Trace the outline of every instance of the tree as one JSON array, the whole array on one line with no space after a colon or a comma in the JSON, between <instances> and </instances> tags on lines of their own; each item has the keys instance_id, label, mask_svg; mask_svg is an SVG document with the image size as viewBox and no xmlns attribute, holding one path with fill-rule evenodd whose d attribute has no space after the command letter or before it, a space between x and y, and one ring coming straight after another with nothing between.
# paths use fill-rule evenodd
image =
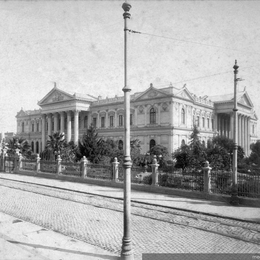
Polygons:
<instances>
[{"instance_id":1,"label":"tree","mask_svg":"<svg viewBox=\"0 0 260 260\"><path fill-rule=\"evenodd\" d=\"M55 157L59 154L61 154L61 150L64 148L66 141L65 142L65 137L64 133L59 132L55 132L53 135L49 135L49 140L47 140L46 146L47 150L50 150L53 154Z\"/></svg>"},{"instance_id":2,"label":"tree","mask_svg":"<svg viewBox=\"0 0 260 260\"><path fill-rule=\"evenodd\" d=\"M96 129L93 124L91 124L86 133L83 135L82 140L79 141L79 151L78 156L80 160L83 156L85 156L93 163L98 163L101 159L102 155L105 155L107 146L106 145L103 139L99 137L97 132Z\"/></svg>"},{"instance_id":3,"label":"tree","mask_svg":"<svg viewBox=\"0 0 260 260\"><path fill-rule=\"evenodd\" d=\"M26 157L30 157L32 154L31 146L29 144L27 140L21 137L14 137L10 139L9 139L7 144L8 148L7 154L8 153L10 155L15 155L16 151L16 149L19 149L20 153L24 156Z\"/></svg>"},{"instance_id":4,"label":"tree","mask_svg":"<svg viewBox=\"0 0 260 260\"><path fill-rule=\"evenodd\" d=\"M173 156L176 160L175 166L176 168L180 168L184 171L185 171L187 167L188 167L190 163L191 151L189 146L187 145L183 145L173 153Z\"/></svg>"},{"instance_id":5,"label":"tree","mask_svg":"<svg viewBox=\"0 0 260 260\"><path fill-rule=\"evenodd\" d=\"M251 146L250 147L252 152L251 153L249 157L249 161L252 163L259 165L260 165L260 141L256 141L258 142L251 144Z\"/></svg>"}]
</instances>

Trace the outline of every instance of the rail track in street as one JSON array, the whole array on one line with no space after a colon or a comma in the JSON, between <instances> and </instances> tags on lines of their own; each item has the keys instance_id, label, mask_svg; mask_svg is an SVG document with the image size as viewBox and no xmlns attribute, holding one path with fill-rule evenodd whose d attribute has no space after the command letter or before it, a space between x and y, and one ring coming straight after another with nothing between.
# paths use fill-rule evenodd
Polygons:
<instances>
[{"instance_id":1,"label":"rail track in street","mask_svg":"<svg viewBox=\"0 0 260 260\"><path fill-rule=\"evenodd\" d=\"M227 237L255 244L260 245L260 224L252 222L232 219L200 213L196 213L192 211L178 209L162 206L155 205L137 201L132 201L132 215L133 215L165 222L187 227L193 228L204 231L221 235ZM57 198L64 200L85 204L114 211L121 212L123 211L123 199L114 197L87 192L74 190L60 187L55 187L48 185L18 180L12 180L4 178L0 178L0 186L10 188Z\"/></svg>"}]
</instances>

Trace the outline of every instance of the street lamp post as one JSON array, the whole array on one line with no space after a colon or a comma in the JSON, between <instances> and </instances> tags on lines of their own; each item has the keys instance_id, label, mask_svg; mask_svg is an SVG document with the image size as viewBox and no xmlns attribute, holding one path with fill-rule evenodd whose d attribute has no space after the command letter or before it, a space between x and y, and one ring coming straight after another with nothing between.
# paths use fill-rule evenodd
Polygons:
<instances>
[{"instance_id":1,"label":"street lamp post","mask_svg":"<svg viewBox=\"0 0 260 260\"><path fill-rule=\"evenodd\" d=\"M238 70L239 66L237 64L237 60L235 60L235 65L233 66L234 72L234 106L233 110L234 114L234 125L233 130L234 128L233 140L234 144L233 153L233 166L232 185L231 204L236 205L240 204L239 203L238 194L237 175L237 153L238 147L237 128L237 110L238 112L237 105L237 83L238 79L237 78Z\"/></svg>"},{"instance_id":2,"label":"street lamp post","mask_svg":"<svg viewBox=\"0 0 260 260\"><path fill-rule=\"evenodd\" d=\"M131 5L125 2L122 6L124 13L123 15L124 19L124 86L123 90L124 94L124 99L125 121L125 133L124 137L125 146L123 168L124 166L124 225L124 233L122 241L121 259L128 260L133 260L134 258L132 247L131 234L130 236L130 231L131 199L131 168L132 164L130 154L130 93L131 89L127 84L127 28L127 19L130 19L130 13Z\"/></svg>"}]
</instances>

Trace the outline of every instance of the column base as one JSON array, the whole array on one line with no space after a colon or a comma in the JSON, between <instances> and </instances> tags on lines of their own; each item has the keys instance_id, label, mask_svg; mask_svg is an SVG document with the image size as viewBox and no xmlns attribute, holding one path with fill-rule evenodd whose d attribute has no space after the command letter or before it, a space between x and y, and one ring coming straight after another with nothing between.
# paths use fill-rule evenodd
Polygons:
<instances>
[{"instance_id":1,"label":"column base","mask_svg":"<svg viewBox=\"0 0 260 260\"><path fill-rule=\"evenodd\" d=\"M131 239L130 239L123 237L122 242L122 248L121 255L120 259L123 260L134 260L134 257L132 248L132 244Z\"/></svg>"}]
</instances>

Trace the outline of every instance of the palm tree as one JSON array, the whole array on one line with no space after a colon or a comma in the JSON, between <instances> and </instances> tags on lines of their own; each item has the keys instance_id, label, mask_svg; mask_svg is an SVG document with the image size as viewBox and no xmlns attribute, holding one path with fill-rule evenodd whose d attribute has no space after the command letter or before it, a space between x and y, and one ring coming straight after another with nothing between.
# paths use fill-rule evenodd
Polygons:
<instances>
[{"instance_id":1,"label":"palm tree","mask_svg":"<svg viewBox=\"0 0 260 260\"><path fill-rule=\"evenodd\" d=\"M20 153L25 156L30 156L31 154L31 147L28 142L27 140L22 137L13 137L13 138L8 140L7 145L8 145L8 149L7 153L11 155L13 155L15 154L17 149L19 149Z\"/></svg>"},{"instance_id":2,"label":"palm tree","mask_svg":"<svg viewBox=\"0 0 260 260\"><path fill-rule=\"evenodd\" d=\"M49 135L49 140L47 140L46 147L47 149L52 151L54 155L56 155L60 154L65 144L65 134L60 132L56 132L52 135Z\"/></svg>"}]
</instances>

